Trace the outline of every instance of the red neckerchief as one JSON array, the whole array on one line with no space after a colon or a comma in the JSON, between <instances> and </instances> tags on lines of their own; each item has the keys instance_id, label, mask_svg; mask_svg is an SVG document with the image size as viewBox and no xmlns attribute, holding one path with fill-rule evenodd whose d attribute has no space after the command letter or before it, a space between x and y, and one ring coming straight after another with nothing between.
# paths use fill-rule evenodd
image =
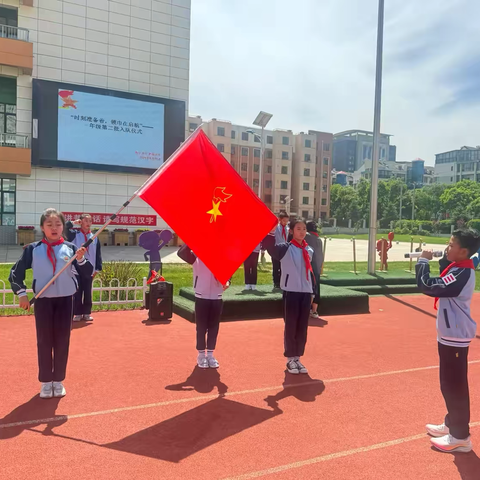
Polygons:
<instances>
[{"instance_id":1,"label":"red neckerchief","mask_svg":"<svg viewBox=\"0 0 480 480\"><path fill-rule=\"evenodd\" d=\"M453 262L449 265L445 269L440 275L440 277L445 277L452 268L470 268L474 270L475 269L472 258L458 262ZM437 305L439 298L435 298L434 305L434 309L438 311Z\"/></svg>"},{"instance_id":2,"label":"red neckerchief","mask_svg":"<svg viewBox=\"0 0 480 480\"><path fill-rule=\"evenodd\" d=\"M89 231L85 233L81 228L80 230L83 235L84 235L85 243L89 240L89 239L87 235L91 234L91 230L87 230ZM89 248L90 247L86 247L87 253Z\"/></svg>"},{"instance_id":3,"label":"red neckerchief","mask_svg":"<svg viewBox=\"0 0 480 480\"><path fill-rule=\"evenodd\" d=\"M286 243L287 239L286 232L286 227L284 225L280 225L282 226L282 236Z\"/></svg>"},{"instance_id":4,"label":"red neckerchief","mask_svg":"<svg viewBox=\"0 0 480 480\"><path fill-rule=\"evenodd\" d=\"M61 238L57 241L51 243L46 240L48 239L43 238L41 242L47 245L47 255L49 259L52 264L53 270L53 275L55 275L57 259L54 251L53 247L63 244L65 239Z\"/></svg>"},{"instance_id":5,"label":"red neckerchief","mask_svg":"<svg viewBox=\"0 0 480 480\"><path fill-rule=\"evenodd\" d=\"M319 234L315 232L309 232L309 233L318 237L319 237Z\"/></svg>"},{"instance_id":6,"label":"red neckerchief","mask_svg":"<svg viewBox=\"0 0 480 480\"><path fill-rule=\"evenodd\" d=\"M298 248L302 249L302 252L305 263L306 269L306 275L307 281L309 278L309 272L313 273L313 269L310 261L310 257L308 252L306 249L307 245L308 245L304 239L300 245L296 240L292 239L291 244Z\"/></svg>"}]
</instances>

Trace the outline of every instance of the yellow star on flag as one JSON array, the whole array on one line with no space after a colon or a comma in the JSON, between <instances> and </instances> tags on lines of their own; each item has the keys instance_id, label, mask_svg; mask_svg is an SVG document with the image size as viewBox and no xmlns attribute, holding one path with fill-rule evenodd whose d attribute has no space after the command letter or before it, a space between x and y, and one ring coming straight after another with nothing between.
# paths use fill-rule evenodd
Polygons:
<instances>
[{"instance_id":1,"label":"yellow star on flag","mask_svg":"<svg viewBox=\"0 0 480 480\"><path fill-rule=\"evenodd\" d=\"M212 210L211 210L206 213L211 215L210 223L211 222L216 221L217 216L223 216L219 209L219 206L221 202L215 203L216 202L212 201L212 206L213 206Z\"/></svg>"}]
</instances>

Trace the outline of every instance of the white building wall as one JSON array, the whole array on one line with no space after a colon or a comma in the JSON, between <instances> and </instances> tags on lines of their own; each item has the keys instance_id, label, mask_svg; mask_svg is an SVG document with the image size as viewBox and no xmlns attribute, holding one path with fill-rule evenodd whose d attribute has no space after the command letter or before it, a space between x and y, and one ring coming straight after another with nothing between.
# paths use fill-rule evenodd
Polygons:
<instances>
[{"instance_id":1,"label":"white building wall","mask_svg":"<svg viewBox=\"0 0 480 480\"><path fill-rule=\"evenodd\" d=\"M443 183L450 184L455 183L456 179L456 163L443 163L435 165L434 173L435 183Z\"/></svg>"}]
</instances>

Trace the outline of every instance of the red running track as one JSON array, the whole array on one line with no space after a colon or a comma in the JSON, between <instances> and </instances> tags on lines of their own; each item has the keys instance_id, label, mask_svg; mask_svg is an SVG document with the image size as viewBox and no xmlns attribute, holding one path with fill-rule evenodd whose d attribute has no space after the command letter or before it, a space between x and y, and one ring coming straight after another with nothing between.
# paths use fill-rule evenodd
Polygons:
<instances>
[{"instance_id":1,"label":"red running track","mask_svg":"<svg viewBox=\"0 0 480 480\"><path fill-rule=\"evenodd\" d=\"M194 325L176 317L171 324L144 324L145 311L97 313L93 324L74 328L66 386L68 393L64 399L40 400L38 394L35 336L33 317L0 319L0 478L9 480L45 478L56 479L227 479L272 478L278 479L373 480L480 479L480 460L476 453L450 455L432 451L423 424L442 421L445 411L439 388L433 300L422 296L371 297L371 315L329 317L324 321L312 321L304 361L311 375L291 376L284 372L282 320L265 320L221 324L217 356L221 364L219 371L195 368ZM472 441L480 453L480 338L473 342L470 352L470 382L472 406ZM480 294L475 294L473 314L480 317Z\"/></svg>"}]
</instances>

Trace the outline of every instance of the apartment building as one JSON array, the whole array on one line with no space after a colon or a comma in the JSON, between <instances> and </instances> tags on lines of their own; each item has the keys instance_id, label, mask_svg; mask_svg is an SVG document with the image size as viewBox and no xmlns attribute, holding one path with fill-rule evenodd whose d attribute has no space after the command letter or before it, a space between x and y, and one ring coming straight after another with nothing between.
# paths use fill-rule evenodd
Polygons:
<instances>
[{"instance_id":1,"label":"apartment building","mask_svg":"<svg viewBox=\"0 0 480 480\"><path fill-rule=\"evenodd\" d=\"M436 154L434 172L435 182L440 183L452 184L462 180L467 180L480 181L480 146L472 147L463 145L460 149L442 153Z\"/></svg>"},{"instance_id":2,"label":"apartment building","mask_svg":"<svg viewBox=\"0 0 480 480\"><path fill-rule=\"evenodd\" d=\"M66 212L94 211L100 214L113 213L184 140L189 86L190 0L0 0L0 177L1 201L0 243L14 243L16 225L37 226L40 213L47 207L55 206ZM143 201L137 199L125 210L124 226L131 228L146 221L161 228L166 226ZM109 159L104 144L120 149L115 159ZM152 127L151 120L160 122Z\"/></svg>"},{"instance_id":3,"label":"apartment building","mask_svg":"<svg viewBox=\"0 0 480 480\"><path fill-rule=\"evenodd\" d=\"M276 129L264 131L264 151L261 196L266 205L275 213L285 210L292 215L296 214L311 219L326 218L329 214L329 188L331 165L331 146L334 136L328 133L312 131L295 135L291 130ZM248 185L259 195L260 163L262 153L261 128L234 125L230 121L215 119L204 121L201 116L188 116L188 130L190 134L200 126Z\"/></svg>"}]
</instances>

